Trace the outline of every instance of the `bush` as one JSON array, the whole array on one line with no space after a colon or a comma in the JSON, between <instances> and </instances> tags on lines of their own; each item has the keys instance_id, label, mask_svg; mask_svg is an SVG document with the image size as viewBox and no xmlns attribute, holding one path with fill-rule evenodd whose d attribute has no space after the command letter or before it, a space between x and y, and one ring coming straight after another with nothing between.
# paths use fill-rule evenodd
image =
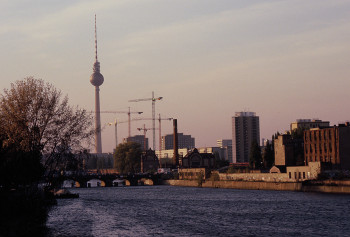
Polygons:
<instances>
[{"instance_id":1,"label":"bush","mask_svg":"<svg viewBox=\"0 0 350 237\"><path fill-rule=\"evenodd\" d=\"M202 184L204 180L204 176L202 172L201 172L197 175L197 179L198 187L202 187Z\"/></svg>"}]
</instances>

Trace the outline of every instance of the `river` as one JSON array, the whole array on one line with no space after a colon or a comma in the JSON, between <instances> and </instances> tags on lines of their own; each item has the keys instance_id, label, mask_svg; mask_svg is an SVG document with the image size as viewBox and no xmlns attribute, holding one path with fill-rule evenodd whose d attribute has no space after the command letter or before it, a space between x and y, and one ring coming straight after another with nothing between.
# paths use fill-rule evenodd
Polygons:
<instances>
[{"instance_id":1,"label":"river","mask_svg":"<svg viewBox=\"0 0 350 237\"><path fill-rule=\"evenodd\" d=\"M138 187L124 187L72 189L70 191L81 194L78 199L66 199L58 200L58 204L50 211L47 225L52 236L350 236L350 195L341 195L295 192L252 190L219 189L165 186L140 186Z\"/></svg>"}]
</instances>

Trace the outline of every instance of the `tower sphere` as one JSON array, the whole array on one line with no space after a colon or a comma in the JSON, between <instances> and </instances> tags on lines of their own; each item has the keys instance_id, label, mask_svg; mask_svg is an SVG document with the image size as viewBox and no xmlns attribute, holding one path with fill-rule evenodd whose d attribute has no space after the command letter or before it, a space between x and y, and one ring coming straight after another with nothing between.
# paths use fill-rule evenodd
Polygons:
<instances>
[{"instance_id":1,"label":"tower sphere","mask_svg":"<svg viewBox=\"0 0 350 237\"><path fill-rule=\"evenodd\" d=\"M94 64L93 73L90 78L90 80L91 84L95 86L99 86L103 84L104 80L104 79L103 75L100 72L100 66L98 61L97 60Z\"/></svg>"},{"instance_id":2,"label":"tower sphere","mask_svg":"<svg viewBox=\"0 0 350 237\"><path fill-rule=\"evenodd\" d=\"M103 84L104 80L104 79L103 75L99 72L95 72L91 75L90 80L91 84L95 86L99 86Z\"/></svg>"}]
</instances>

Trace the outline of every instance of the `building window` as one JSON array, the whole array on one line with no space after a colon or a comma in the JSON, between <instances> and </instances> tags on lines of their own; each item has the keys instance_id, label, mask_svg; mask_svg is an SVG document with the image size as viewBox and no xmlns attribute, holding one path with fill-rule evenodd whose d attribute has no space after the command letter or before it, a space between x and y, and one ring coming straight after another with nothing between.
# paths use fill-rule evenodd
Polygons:
<instances>
[{"instance_id":1,"label":"building window","mask_svg":"<svg viewBox=\"0 0 350 237\"><path fill-rule=\"evenodd\" d=\"M301 179L301 172L299 172L299 179Z\"/></svg>"},{"instance_id":2,"label":"building window","mask_svg":"<svg viewBox=\"0 0 350 237\"><path fill-rule=\"evenodd\" d=\"M291 172L289 172L289 179L291 179Z\"/></svg>"},{"instance_id":3,"label":"building window","mask_svg":"<svg viewBox=\"0 0 350 237\"><path fill-rule=\"evenodd\" d=\"M305 179L305 172L303 172L303 179Z\"/></svg>"},{"instance_id":4,"label":"building window","mask_svg":"<svg viewBox=\"0 0 350 237\"><path fill-rule=\"evenodd\" d=\"M294 172L294 178L297 179L297 172Z\"/></svg>"}]
</instances>

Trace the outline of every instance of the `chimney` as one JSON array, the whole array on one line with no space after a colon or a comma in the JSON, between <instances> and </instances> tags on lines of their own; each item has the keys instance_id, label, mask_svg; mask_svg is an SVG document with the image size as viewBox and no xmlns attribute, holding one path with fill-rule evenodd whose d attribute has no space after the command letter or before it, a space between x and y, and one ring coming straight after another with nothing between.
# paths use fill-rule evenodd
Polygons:
<instances>
[{"instance_id":1,"label":"chimney","mask_svg":"<svg viewBox=\"0 0 350 237\"><path fill-rule=\"evenodd\" d=\"M173 147L174 151L173 160L173 165L177 168L179 166L179 162L178 147L178 140L177 123L177 119L173 119Z\"/></svg>"}]
</instances>

